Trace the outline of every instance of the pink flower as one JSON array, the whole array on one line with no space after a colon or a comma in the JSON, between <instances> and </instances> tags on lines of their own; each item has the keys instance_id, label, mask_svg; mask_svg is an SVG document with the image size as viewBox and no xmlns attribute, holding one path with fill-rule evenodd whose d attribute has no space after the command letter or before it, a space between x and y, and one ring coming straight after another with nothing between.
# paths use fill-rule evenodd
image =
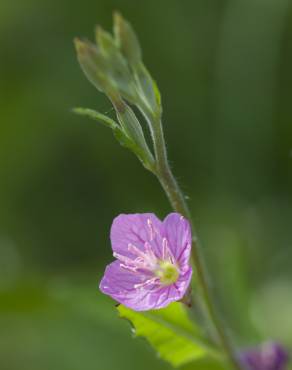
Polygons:
<instances>
[{"instance_id":1,"label":"pink flower","mask_svg":"<svg viewBox=\"0 0 292 370\"><path fill-rule=\"evenodd\" d=\"M113 220L110 237L114 256L117 260L108 265L100 284L100 290L122 304L136 311L143 311L163 308L172 302L182 299L185 294L190 282L192 274L192 269L189 262L191 250L191 229L188 221L182 216L176 213L169 214L162 223L153 213L141 214L120 215Z\"/></svg>"}]
</instances>

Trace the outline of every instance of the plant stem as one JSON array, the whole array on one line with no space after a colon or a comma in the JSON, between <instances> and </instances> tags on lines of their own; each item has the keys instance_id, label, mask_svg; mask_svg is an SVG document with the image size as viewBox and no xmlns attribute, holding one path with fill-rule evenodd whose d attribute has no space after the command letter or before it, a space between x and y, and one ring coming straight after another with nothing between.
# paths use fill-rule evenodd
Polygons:
<instances>
[{"instance_id":1,"label":"plant stem","mask_svg":"<svg viewBox=\"0 0 292 370\"><path fill-rule=\"evenodd\" d=\"M191 215L183 193L178 184L169 166L163 130L160 117L151 120L153 130L152 135L157 166L156 170L156 174L174 210L181 214L191 221ZM210 318L215 328L222 347L226 354L226 355L234 369L241 370L241 366L234 351L224 326L218 313L214 303L208 281L209 279L202 254L198 239L192 224L193 237L192 254L193 262L196 268L197 276L203 298Z\"/></svg>"}]
</instances>

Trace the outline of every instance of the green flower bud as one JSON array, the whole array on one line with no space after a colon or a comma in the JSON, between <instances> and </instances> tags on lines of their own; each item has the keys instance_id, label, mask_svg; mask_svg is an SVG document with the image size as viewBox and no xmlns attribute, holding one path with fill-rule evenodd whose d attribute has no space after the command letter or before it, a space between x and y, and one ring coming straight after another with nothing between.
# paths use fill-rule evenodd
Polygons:
<instances>
[{"instance_id":1,"label":"green flower bud","mask_svg":"<svg viewBox=\"0 0 292 370\"><path fill-rule=\"evenodd\" d=\"M88 79L96 88L102 92L106 92L110 91L114 89L113 85L108 78L108 69L107 64L105 59L100 52L97 46L87 41L83 41L77 38L74 41L78 60L81 67L83 71Z\"/></svg>"},{"instance_id":2,"label":"green flower bud","mask_svg":"<svg viewBox=\"0 0 292 370\"><path fill-rule=\"evenodd\" d=\"M155 161L145 139L142 128L134 112L125 102L126 101L134 105L143 113L147 120L151 132L153 135L153 119L159 119L161 114L161 108L160 95L157 87L151 76L142 62L142 54L138 40L132 28L128 22L124 20L120 14L116 13L114 16L114 31L115 37L98 26L95 33L96 44L76 39L75 44L79 62L85 74L91 83L99 90L103 92L108 96L115 108L118 120L121 125L111 127L115 135L122 144L132 150L149 170L155 172ZM94 114L94 117L108 125L108 121L101 119L101 115ZM85 114L89 115L88 110Z\"/></svg>"},{"instance_id":3,"label":"green flower bud","mask_svg":"<svg viewBox=\"0 0 292 370\"><path fill-rule=\"evenodd\" d=\"M119 50L115 41L110 33L106 31L99 25L97 25L95 29L95 37L96 43L99 47L101 51L104 55L110 54L111 55L117 53Z\"/></svg>"},{"instance_id":4,"label":"green flower bud","mask_svg":"<svg viewBox=\"0 0 292 370\"><path fill-rule=\"evenodd\" d=\"M138 98L134 103L139 106L141 110L145 111L145 109L153 114L158 115L161 113L161 108L160 95L157 87L151 76L142 61L142 54L138 39L132 27L117 11L114 15L114 32L117 43L122 53L131 67L138 94Z\"/></svg>"},{"instance_id":5,"label":"green flower bud","mask_svg":"<svg viewBox=\"0 0 292 370\"><path fill-rule=\"evenodd\" d=\"M134 66L142 61L142 54L138 39L131 25L116 11L114 14L114 32L116 40L121 51L124 56L127 60L131 66Z\"/></svg>"},{"instance_id":6,"label":"green flower bud","mask_svg":"<svg viewBox=\"0 0 292 370\"><path fill-rule=\"evenodd\" d=\"M101 53L105 59L108 70L109 76L112 80L122 96L128 100L132 102L136 99L136 89L134 84L133 77L131 73L127 62L121 53L116 43L111 34L102 29L99 25L96 28L96 41Z\"/></svg>"},{"instance_id":7,"label":"green flower bud","mask_svg":"<svg viewBox=\"0 0 292 370\"><path fill-rule=\"evenodd\" d=\"M110 34L106 32L99 27L97 31L97 37L98 45L95 45L88 41L83 41L79 39L74 40L79 62L83 71L90 82L99 90L107 94L110 98L114 95L121 95L132 103L136 98L136 89L133 77L130 72L128 65L118 48L115 44L113 39Z\"/></svg>"}]
</instances>

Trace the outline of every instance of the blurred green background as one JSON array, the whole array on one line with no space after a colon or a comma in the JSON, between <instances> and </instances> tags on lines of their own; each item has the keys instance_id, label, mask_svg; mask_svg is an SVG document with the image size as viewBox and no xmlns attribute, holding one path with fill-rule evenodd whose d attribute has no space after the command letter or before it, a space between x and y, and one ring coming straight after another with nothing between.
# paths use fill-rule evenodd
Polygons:
<instances>
[{"instance_id":1,"label":"blurred green background","mask_svg":"<svg viewBox=\"0 0 292 370\"><path fill-rule=\"evenodd\" d=\"M97 287L105 265L112 259L108 234L112 220L118 214L151 211L163 217L171 210L156 180L144 170L133 155L119 146L107 129L69 112L75 106L89 107L113 115L110 103L87 82L76 61L72 40L76 35L92 38L95 23L111 29L111 12L117 9L134 24L143 47L145 63L157 81L162 94L164 109L164 124L172 166L189 199L195 220L214 279L214 288L218 301L238 345L254 344L264 338L279 339L288 346L292 346L292 266L292 125L292 3L288 0L150 0L142 2L126 0L35 0L15 1L1 0L0 5L0 180L0 370L15 370L170 369L156 358L143 340L133 340L127 323L118 319L111 300L99 293Z\"/></svg>"}]
</instances>

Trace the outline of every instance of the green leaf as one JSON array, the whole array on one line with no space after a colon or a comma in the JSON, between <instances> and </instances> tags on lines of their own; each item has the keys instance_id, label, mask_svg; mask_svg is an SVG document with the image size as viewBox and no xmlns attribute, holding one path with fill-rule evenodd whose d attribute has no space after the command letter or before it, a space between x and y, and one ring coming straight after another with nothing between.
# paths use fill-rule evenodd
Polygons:
<instances>
[{"instance_id":1,"label":"green leaf","mask_svg":"<svg viewBox=\"0 0 292 370\"><path fill-rule=\"evenodd\" d=\"M142 148L137 145L123 130L118 127L117 127L113 130L114 134L114 135L121 145L132 151L138 158L142 163L145 168L152 172L156 171L155 170L154 160L150 158L150 160L149 161L149 157Z\"/></svg>"},{"instance_id":2,"label":"green leaf","mask_svg":"<svg viewBox=\"0 0 292 370\"><path fill-rule=\"evenodd\" d=\"M226 370L226 365L221 361L208 358L202 358L195 362L192 362L181 368L181 370Z\"/></svg>"},{"instance_id":3,"label":"green leaf","mask_svg":"<svg viewBox=\"0 0 292 370\"><path fill-rule=\"evenodd\" d=\"M112 129L114 135L121 145L132 151L139 159L146 168L152 172L154 172L154 168L155 166L153 156L148 148L140 125L131 109L128 107L123 113L117 112L118 117L121 122L124 126L127 125L127 130L112 119L92 109L79 107L73 109L73 112L80 115L85 116L91 119L95 120ZM133 126L135 124L139 125L136 127ZM131 124L132 130L130 130L130 126Z\"/></svg>"},{"instance_id":4,"label":"green leaf","mask_svg":"<svg viewBox=\"0 0 292 370\"><path fill-rule=\"evenodd\" d=\"M165 309L142 312L136 312L129 309L122 305L117 308L121 317L127 319L132 323L136 335L146 338L149 343L153 346L161 358L169 362L175 367L183 365L195 360L201 359L211 354L215 355L215 350L210 347L204 340L198 328L189 318L185 308L181 303L174 302Z\"/></svg>"},{"instance_id":5,"label":"green leaf","mask_svg":"<svg viewBox=\"0 0 292 370\"><path fill-rule=\"evenodd\" d=\"M138 150L138 152L135 151L136 155L141 159L143 163L147 163L150 167L154 168L154 159L152 154L145 139L143 131L141 125L134 112L128 105L124 103L122 109L116 109L117 117L126 135L132 139L135 146Z\"/></svg>"},{"instance_id":6,"label":"green leaf","mask_svg":"<svg viewBox=\"0 0 292 370\"><path fill-rule=\"evenodd\" d=\"M75 113L79 115L85 116L91 119L95 120L112 129L114 129L117 127L119 127L117 123L112 119L107 116L100 113L92 109L86 108L77 107L72 110Z\"/></svg>"}]
</instances>

